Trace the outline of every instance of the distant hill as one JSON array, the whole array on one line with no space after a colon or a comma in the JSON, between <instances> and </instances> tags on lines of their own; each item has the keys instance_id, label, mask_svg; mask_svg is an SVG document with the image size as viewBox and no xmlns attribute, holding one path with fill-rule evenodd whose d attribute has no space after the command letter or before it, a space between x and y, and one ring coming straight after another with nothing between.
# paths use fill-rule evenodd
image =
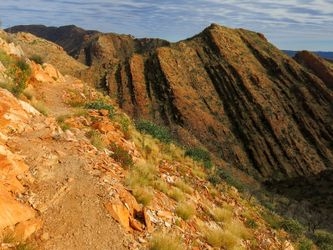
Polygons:
<instances>
[{"instance_id":1,"label":"distant hill","mask_svg":"<svg viewBox=\"0 0 333 250\"><path fill-rule=\"evenodd\" d=\"M323 58L333 60L333 52L321 51L314 51L316 52L312 52ZM290 56L292 57L297 53L300 51L287 50L283 50L283 52L284 52Z\"/></svg>"}]
</instances>

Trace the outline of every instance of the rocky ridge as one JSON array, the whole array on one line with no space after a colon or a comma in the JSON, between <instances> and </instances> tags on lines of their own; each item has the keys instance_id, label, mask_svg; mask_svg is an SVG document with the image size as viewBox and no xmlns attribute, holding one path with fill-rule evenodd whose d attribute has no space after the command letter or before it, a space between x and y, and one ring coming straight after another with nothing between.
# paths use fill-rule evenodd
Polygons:
<instances>
[{"instance_id":1,"label":"rocky ridge","mask_svg":"<svg viewBox=\"0 0 333 250\"><path fill-rule=\"evenodd\" d=\"M1 58L0 77L1 83L15 79L7 69L5 59L22 60L32 69L25 91L19 95L24 101L18 99L6 90L0 88L0 177L0 235L1 249L18 249L32 244L38 249L147 249L154 238L154 233L173 234L189 249L235 248L240 249L294 249L289 241L290 237L282 230L276 231L270 228L262 218L263 208L242 198L236 189L223 183L216 187L207 182L203 166L184 156L184 152L172 144L166 145L151 137L137 132L127 117L116 108L116 103L95 91L82 81L69 75L63 75L49 63L40 65L25 57L20 46L8 41L7 34L1 33L1 52L7 55ZM82 110L85 104L102 99L115 107L114 116L110 119L110 111L103 109ZM126 167L121 159L114 154L119 147L121 152L132 159L134 166ZM188 218L180 212L182 206L189 207L191 212ZM217 242L209 236L217 232L221 236ZM248 220L255 221L256 227L245 227ZM217 211L224 211L227 215L218 215ZM149 202L141 198L148 198L143 194L148 194ZM228 242L221 243L221 239L228 239Z\"/></svg>"},{"instance_id":2,"label":"rocky ridge","mask_svg":"<svg viewBox=\"0 0 333 250\"><path fill-rule=\"evenodd\" d=\"M302 176L313 176L333 166L332 142L332 92L329 73L316 77L317 71L326 72L326 64L320 64L320 69L311 72L283 53L267 41L262 34L240 29L231 29L213 24L201 33L189 39L175 43L152 39L136 39L131 36L112 34L96 34L77 44L80 48L75 56L81 62L90 67L80 72L80 76L107 90L110 96L116 97L118 105L133 118L148 119L168 126L181 141L188 145L198 144L206 147L218 157L260 180L280 180ZM220 167L225 167L223 162Z\"/></svg>"}]
</instances>

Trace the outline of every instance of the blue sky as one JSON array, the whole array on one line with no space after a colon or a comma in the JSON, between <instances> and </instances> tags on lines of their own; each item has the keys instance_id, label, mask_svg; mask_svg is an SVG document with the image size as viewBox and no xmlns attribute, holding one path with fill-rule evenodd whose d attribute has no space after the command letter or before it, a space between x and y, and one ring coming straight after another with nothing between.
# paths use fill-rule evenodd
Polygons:
<instances>
[{"instance_id":1,"label":"blue sky","mask_svg":"<svg viewBox=\"0 0 333 250\"><path fill-rule=\"evenodd\" d=\"M229 27L244 28L264 33L271 42L281 49L290 49L299 50L303 49L312 50L333 51L333 0L258 0L254 1L244 0L159 0L144 0L140 1L132 0L59 0L0 0L0 17L3 28L21 24L42 24L50 26L59 26L73 24L86 29L94 29L106 32L113 32L133 35L137 37L156 37L176 41L187 38L200 32L211 23L217 23Z\"/></svg>"}]
</instances>

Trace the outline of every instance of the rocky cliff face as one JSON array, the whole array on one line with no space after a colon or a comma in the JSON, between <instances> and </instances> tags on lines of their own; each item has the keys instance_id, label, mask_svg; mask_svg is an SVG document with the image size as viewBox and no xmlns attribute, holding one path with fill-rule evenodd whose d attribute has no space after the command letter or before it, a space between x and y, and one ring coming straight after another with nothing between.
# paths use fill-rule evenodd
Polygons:
<instances>
[{"instance_id":1,"label":"rocky cliff face","mask_svg":"<svg viewBox=\"0 0 333 250\"><path fill-rule=\"evenodd\" d=\"M76 57L90 67L87 71L81 72L81 76L93 80L96 84L105 88L111 96L115 96L121 108L137 119L150 119L170 127L181 140L190 144L201 143L217 156L245 171L262 179L281 179L315 174L333 166L333 155L332 151L333 131L332 104L333 96L330 79L326 77L318 77L269 43L262 34L240 29L231 29L213 24L201 33L189 39L175 43L152 39L135 39L129 36L110 34L100 34L90 37L84 42L77 43L79 50ZM71 54L72 50L66 49Z\"/></svg>"}]
</instances>

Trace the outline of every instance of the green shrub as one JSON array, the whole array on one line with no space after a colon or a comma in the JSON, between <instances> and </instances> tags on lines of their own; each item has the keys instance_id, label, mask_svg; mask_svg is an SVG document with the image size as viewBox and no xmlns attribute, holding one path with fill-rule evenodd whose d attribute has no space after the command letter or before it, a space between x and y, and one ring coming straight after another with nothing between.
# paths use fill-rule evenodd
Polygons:
<instances>
[{"instance_id":1,"label":"green shrub","mask_svg":"<svg viewBox=\"0 0 333 250\"><path fill-rule=\"evenodd\" d=\"M304 238L306 239L302 239L299 243L298 246L298 250L312 250L314 249L314 245L312 241L308 239Z\"/></svg>"},{"instance_id":2,"label":"green shrub","mask_svg":"<svg viewBox=\"0 0 333 250\"><path fill-rule=\"evenodd\" d=\"M280 227L284 229L287 232L295 239L297 239L301 237L304 231L304 229L302 225L297 221L292 219L284 219L279 223Z\"/></svg>"},{"instance_id":3,"label":"green shrub","mask_svg":"<svg viewBox=\"0 0 333 250\"><path fill-rule=\"evenodd\" d=\"M255 229L259 226L258 225L254 219L247 218L249 219L246 219L245 223L244 223L247 228L250 228Z\"/></svg>"},{"instance_id":4,"label":"green shrub","mask_svg":"<svg viewBox=\"0 0 333 250\"><path fill-rule=\"evenodd\" d=\"M216 185L224 181L230 185L235 187L236 188L241 192L245 190L245 186L243 184L236 180L234 178L228 171L222 169L222 168L219 167L209 175L208 180L214 185Z\"/></svg>"},{"instance_id":5,"label":"green shrub","mask_svg":"<svg viewBox=\"0 0 333 250\"><path fill-rule=\"evenodd\" d=\"M112 118L114 114L114 109L112 105L106 103L104 100L100 99L95 101L87 103L85 106L85 108L90 109L102 110L103 109L108 111L109 113L109 117Z\"/></svg>"},{"instance_id":6,"label":"green shrub","mask_svg":"<svg viewBox=\"0 0 333 250\"><path fill-rule=\"evenodd\" d=\"M29 58L29 59L33 61L38 64L42 65L44 62L41 56L35 54L33 55Z\"/></svg>"},{"instance_id":7,"label":"green shrub","mask_svg":"<svg viewBox=\"0 0 333 250\"><path fill-rule=\"evenodd\" d=\"M314 239L315 244L322 250L333 250L333 234L325 231L319 230L321 231L316 231L313 237Z\"/></svg>"},{"instance_id":8,"label":"green shrub","mask_svg":"<svg viewBox=\"0 0 333 250\"><path fill-rule=\"evenodd\" d=\"M118 145L114 143L112 143L111 145L110 143L109 149L113 152L110 156L116 161L118 162L125 168L131 167L133 164L133 160L130 154L124 149Z\"/></svg>"},{"instance_id":9,"label":"green shrub","mask_svg":"<svg viewBox=\"0 0 333 250\"><path fill-rule=\"evenodd\" d=\"M211 158L209 152L206 150L201 148L195 147L196 148L191 148L186 150L185 152L185 156L189 156L190 157L194 160L200 162L202 162L206 169L207 168L211 168L212 166Z\"/></svg>"},{"instance_id":10,"label":"green shrub","mask_svg":"<svg viewBox=\"0 0 333 250\"><path fill-rule=\"evenodd\" d=\"M140 132L152 135L155 138L160 140L161 142L168 143L172 142L172 136L168 129L165 127L157 125L149 121L143 120L141 120L136 122L136 127Z\"/></svg>"}]
</instances>

